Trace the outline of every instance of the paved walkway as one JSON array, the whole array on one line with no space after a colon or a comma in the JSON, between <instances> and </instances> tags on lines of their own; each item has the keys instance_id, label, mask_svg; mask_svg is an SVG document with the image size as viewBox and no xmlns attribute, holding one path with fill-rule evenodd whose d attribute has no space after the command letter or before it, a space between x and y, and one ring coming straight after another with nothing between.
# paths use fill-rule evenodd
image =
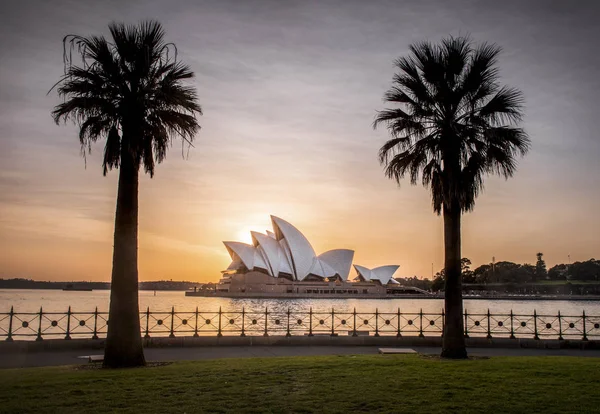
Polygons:
<instances>
[{"instance_id":1,"label":"paved walkway","mask_svg":"<svg viewBox=\"0 0 600 414\"><path fill-rule=\"evenodd\" d=\"M225 347L156 348L146 348L145 353L147 361L166 361L199 360L226 358L270 357L332 355L377 354L380 347L376 346L247 346ZM0 368L9 368L51 366L67 365L87 363L87 360L77 358L81 356L102 354L102 350L94 349L81 349L77 350L69 350L20 353L0 353ZM470 356L569 356L600 357L600 350L552 349L472 348L468 349ZM441 349L433 347L411 347L421 354L439 354Z\"/></svg>"}]
</instances>

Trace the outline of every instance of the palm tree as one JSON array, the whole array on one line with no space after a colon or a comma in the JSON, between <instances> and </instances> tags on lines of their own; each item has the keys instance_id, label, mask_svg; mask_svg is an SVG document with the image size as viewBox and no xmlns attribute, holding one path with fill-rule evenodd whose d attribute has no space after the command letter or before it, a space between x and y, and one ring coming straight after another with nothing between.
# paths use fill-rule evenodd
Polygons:
<instances>
[{"instance_id":1,"label":"palm tree","mask_svg":"<svg viewBox=\"0 0 600 414\"><path fill-rule=\"evenodd\" d=\"M383 122L392 137L380 149L379 158L385 169L386 176L398 182L405 176L409 177L412 185L416 185L420 177L423 185L431 190L433 211L443 215L445 256L445 322L442 357L467 358L463 333L461 270L461 215L474 209L475 200L484 188L484 176L495 173L507 178L512 176L517 166L516 158L529 150L530 142L526 132L517 126L523 115L523 96L517 89L501 86L496 65L501 48L492 44L473 45L469 38L462 37L442 39L440 45L423 42L410 46L410 55L396 60L395 65L399 71L393 77L393 86L384 94L384 101L399 106L378 112L374 124L374 129Z\"/></svg>"},{"instance_id":2,"label":"palm tree","mask_svg":"<svg viewBox=\"0 0 600 414\"><path fill-rule=\"evenodd\" d=\"M137 25L109 24L112 42L101 36L88 36L67 35L63 40L64 48L65 73L53 87L64 100L51 112L55 122L71 120L79 126L79 140L84 158L96 141L105 139L103 175L113 168L119 168L118 190L116 207L109 318L104 360L104 367L140 366L145 364L140 332L137 258L138 236L138 197L139 169L143 165L145 172L153 176L155 165L163 160L174 138L178 136L190 145L200 127L195 117L201 114L195 89L183 83L194 76L190 69L178 60L175 45L164 42L164 30L158 22L148 21ZM73 60L73 51L79 60Z\"/></svg>"}]
</instances>

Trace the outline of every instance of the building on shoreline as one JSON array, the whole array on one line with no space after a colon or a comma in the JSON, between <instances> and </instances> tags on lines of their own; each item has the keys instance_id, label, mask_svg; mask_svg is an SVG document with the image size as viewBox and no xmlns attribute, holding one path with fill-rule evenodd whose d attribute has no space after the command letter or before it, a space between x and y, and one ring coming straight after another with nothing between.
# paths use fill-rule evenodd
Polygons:
<instances>
[{"instance_id":1,"label":"building on shoreline","mask_svg":"<svg viewBox=\"0 0 600 414\"><path fill-rule=\"evenodd\" d=\"M188 292L189 295L204 296L208 295L238 297L347 297L385 297L396 294L423 294L427 292L411 287L402 287L392 276L400 266L390 265L369 269L363 266L354 265L357 275L349 281L354 251L349 249L335 249L317 255L307 238L294 226L281 218L271 216L273 230L265 233L251 232L252 244L248 244L234 241L225 241L224 244L232 260L218 284L202 287L194 292Z\"/></svg>"}]
</instances>

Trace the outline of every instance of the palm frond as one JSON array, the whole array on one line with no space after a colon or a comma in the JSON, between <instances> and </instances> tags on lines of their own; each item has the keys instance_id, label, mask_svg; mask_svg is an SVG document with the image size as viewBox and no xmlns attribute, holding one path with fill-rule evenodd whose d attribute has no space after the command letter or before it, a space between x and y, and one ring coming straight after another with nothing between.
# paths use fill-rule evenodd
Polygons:
<instances>
[{"instance_id":1,"label":"palm frond","mask_svg":"<svg viewBox=\"0 0 600 414\"><path fill-rule=\"evenodd\" d=\"M395 106L378 111L373 124L374 129L382 123L386 126L392 138L381 147L378 155L380 163L384 165L386 176L398 182L407 175L415 185L420 175L422 184L431 190L433 210L439 214L445 206L458 205L463 212L472 210L478 195L483 191L485 174L497 174L508 178L515 173L518 156L523 156L531 145L525 130L516 126L523 118L523 95L517 89L499 86L497 60L501 50L497 45L484 43L475 47L468 37L450 37L437 44L423 42L410 46L410 55L395 60L398 72L394 75L391 88L384 94L384 101Z\"/></svg>"},{"instance_id":2,"label":"palm frond","mask_svg":"<svg viewBox=\"0 0 600 414\"><path fill-rule=\"evenodd\" d=\"M173 44L164 42L165 33L161 25L154 21L146 21L136 25L113 23L108 26L112 41L100 36L67 35L63 40L64 50L65 73L53 87L64 100L53 109L52 116L56 123L71 120L80 126L79 136L83 154L90 151L92 143L102 138L106 138L103 166L103 173L120 166L120 157L123 151L134 152L134 157L144 168L146 172L153 176L156 163L162 162L173 139L179 137L190 146L200 128L196 117L202 113L195 87L186 84L194 75L190 68L177 60L177 49Z\"/></svg>"}]
</instances>

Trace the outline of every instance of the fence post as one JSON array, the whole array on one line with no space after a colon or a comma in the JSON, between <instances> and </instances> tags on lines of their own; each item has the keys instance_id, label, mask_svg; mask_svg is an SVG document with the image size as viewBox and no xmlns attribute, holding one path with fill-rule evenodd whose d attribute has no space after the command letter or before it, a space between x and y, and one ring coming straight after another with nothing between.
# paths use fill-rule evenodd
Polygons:
<instances>
[{"instance_id":1,"label":"fence post","mask_svg":"<svg viewBox=\"0 0 600 414\"><path fill-rule=\"evenodd\" d=\"M514 317L512 309L511 309L510 313L510 317L511 333L509 338L511 339L515 339L514 331L514 327L513 323Z\"/></svg>"},{"instance_id":2,"label":"fence post","mask_svg":"<svg viewBox=\"0 0 600 414\"><path fill-rule=\"evenodd\" d=\"M287 315L287 328L286 337L290 337L291 336L290 327L290 309L288 306Z\"/></svg>"},{"instance_id":3,"label":"fence post","mask_svg":"<svg viewBox=\"0 0 600 414\"><path fill-rule=\"evenodd\" d=\"M332 337L335 336L334 324L335 322L335 314L334 309L332 306L332 311L331 316L332 314L331 327L331 335Z\"/></svg>"},{"instance_id":4,"label":"fence post","mask_svg":"<svg viewBox=\"0 0 600 414\"><path fill-rule=\"evenodd\" d=\"M468 329L468 313L466 308L465 307L464 314L464 336L465 338L469 338Z\"/></svg>"},{"instance_id":5,"label":"fence post","mask_svg":"<svg viewBox=\"0 0 600 414\"><path fill-rule=\"evenodd\" d=\"M533 314L534 320L534 338L535 340L539 340L537 325L537 314L535 308L534 310L534 316Z\"/></svg>"},{"instance_id":6,"label":"fence post","mask_svg":"<svg viewBox=\"0 0 600 414\"><path fill-rule=\"evenodd\" d=\"M264 332L263 336L267 337L268 336L268 307L265 307L265 319Z\"/></svg>"},{"instance_id":7,"label":"fence post","mask_svg":"<svg viewBox=\"0 0 600 414\"><path fill-rule=\"evenodd\" d=\"M149 331L149 321L150 315L149 306L147 307L146 316L146 331L144 337L146 338L150 338Z\"/></svg>"},{"instance_id":8,"label":"fence post","mask_svg":"<svg viewBox=\"0 0 600 414\"><path fill-rule=\"evenodd\" d=\"M8 335L6 339L6 341L13 341L12 334L13 317L14 313L14 308L15 307L11 306L9 321L9 324Z\"/></svg>"},{"instance_id":9,"label":"fence post","mask_svg":"<svg viewBox=\"0 0 600 414\"><path fill-rule=\"evenodd\" d=\"M441 334L442 339L444 337L445 323L445 311L443 307L441 311L442 321L442 325L441 330L442 328Z\"/></svg>"},{"instance_id":10,"label":"fence post","mask_svg":"<svg viewBox=\"0 0 600 414\"><path fill-rule=\"evenodd\" d=\"M397 315L397 337L401 337L401 313L400 308L398 308Z\"/></svg>"},{"instance_id":11,"label":"fence post","mask_svg":"<svg viewBox=\"0 0 600 414\"><path fill-rule=\"evenodd\" d=\"M245 306L243 306L242 311L242 326L241 337L245 337Z\"/></svg>"},{"instance_id":12,"label":"fence post","mask_svg":"<svg viewBox=\"0 0 600 414\"><path fill-rule=\"evenodd\" d=\"M194 333L193 337L197 337L199 336L198 331L198 306L196 307L195 316L195 326Z\"/></svg>"},{"instance_id":13,"label":"fence post","mask_svg":"<svg viewBox=\"0 0 600 414\"><path fill-rule=\"evenodd\" d=\"M558 315L559 329L559 340L563 340L562 331L562 324L560 311L558 311Z\"/></svg>"},{"instance_id":14,"label":"fence post","mask_svg":"<svg viewBox=\"0 0 600 414\"><path fill-rule=\"evenodd\" d=\"M582 315L583 325L583 336L582 340L584 341L588 341L587 335L586 324L586 315L584 310Z\"/></svg>"},{"instance_id":15,"label":"fence post","mask_svg":"<svg viewBox=\"0 0 600 414\"><path fill-rule=\"evenodd\" d=\"M218 321L218 330L217 337L222 337L222 308L220 305L218 315L219 316Z\"/></svg>"},{"instance_id":16,"label":"fence post","mask_svg":"<svg viewBox=\"0 0 600 414\"><path fill-rule=\"evenodd\" d=\"M171 316L171 320L170 333L169 338L175 338L174 331L174 317L175 315L174 306L172 306Z\"/></svg>"},{"instance_id":17,"label":"fence post","mask_svg":"<svg viewBox=\"0 0 600 414\"><path fill-rule=\"evenodd\" d=\"M490 339L492 338L491 331L490 316L490 312L488 307L487 314L487 338Z\"/></svg>"},{"instance_id":18,"label":"fence post","mask_svg":"<svg viewBox=\"0 0 600 414\"><path fill-rule=\"evenodd\" d=\"M71 338L70 333L70 329L71 311L71 306L69 306L67 314L67 327L65 339L68 340L72 339Z\"/></svg>"},{"instance_id":19,"label":"fence post","mask_svg":"<svg viewBox=\"0 0 600 414\"><path fill-rule=\"evenodd\" d=\"M353 335L351 335L355 337L357 336L356 325L356 308L354 308L353 313Z\"/></svg>"},{"instance_id":20,"label":"fence post","mask_svg":"<svg viewBox=\"0 0 600 414\"><path fill-rule=\"evenodd\" d=\"M308 336L313 336L312 329L312 316L313 312L312 311L312 307L310 307L309 314L309 332Z\"/></svg>"},{"instance_id":21,"label":"fence post","mask_svg":"<svg viewBox=\"0 0 600 414\"><path fill-rule=\"evenodd\" d=\"M40 341L43 339L42 336L42 332L41 328L42 322L43 312L42 307L40 307L39 318L38 331L36 339L36 341Z\"/></svg>"},{"instance_id":22,"label":"fence post","mask_svg":"<svg viewBox=\"0 0 600 414\"><path fill-rule=\"evenodd\" d=\"M419 314L420 322L419 337L424 337L423 330L423 314L422 309L421 307Z\"/></svg>"},{"instance_id":23,"label":"fence post","mask_svg":"<svg viewBox=\"0 0 600 414\"><path fill-rule=\"evenodd\" d=\"M375 335L373 336L377 337L379 336L378 327L378 319L379 317L378 308L376 308L375 317L376 317L375 330Z\"/></svg>"},{"instance_id":24,"label":"fence post","mask_svg":"<svg viewBox=\"0 0 600 414\"><path fill-rule=\"evenodd\" d=\"M94 329L92 339L98 339L97 332L97 323L98 313L98 309L96 306L94 314Z\"/></svg>"}]
</instances>

